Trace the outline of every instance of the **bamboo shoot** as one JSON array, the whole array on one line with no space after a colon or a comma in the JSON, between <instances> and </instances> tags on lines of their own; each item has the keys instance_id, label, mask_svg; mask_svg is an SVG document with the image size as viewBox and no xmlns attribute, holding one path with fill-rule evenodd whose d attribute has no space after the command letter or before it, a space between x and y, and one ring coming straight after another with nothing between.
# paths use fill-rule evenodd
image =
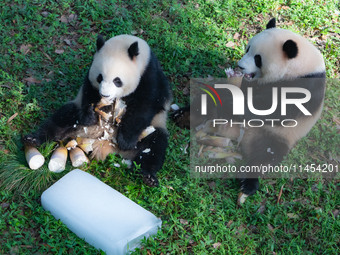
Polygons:
<instances>
[{"instance_id":1,"label":"bamboo shoot","mask_svg":"<svg viewBox=\"0 0 340 255\"><path fill-rule=\"evenodd\" d=\"M65 169L67 159L68 151L66 147L62 146L60 146L54 151L49 162L48 167L50 171L57 173L64 171Z\"/></svg>"},{"instance_id":2,"label":"bamboo shoot","mask_svg":"<svg viewBox=\"0 0 340 255\"><path fill-rule=\"evenodd\" d=\"M25 156L30 169L35 170L39 168L44 164L45 160L43 156L35 147L31 146L25 146Z\"/></svg>"},{"instance_id":3,"label":"bamboo shoot","mask_svg":"<svg viewBox=\"0 0 340 255\"><path fill-rule=\"evenodd\" d=\"M83 165L85 163L89 163L89 159L86 156L83 150L78 147L76 147L70 151L70 157L72 164L73 167L79 167Z\"/></svg>"}]
</instances>

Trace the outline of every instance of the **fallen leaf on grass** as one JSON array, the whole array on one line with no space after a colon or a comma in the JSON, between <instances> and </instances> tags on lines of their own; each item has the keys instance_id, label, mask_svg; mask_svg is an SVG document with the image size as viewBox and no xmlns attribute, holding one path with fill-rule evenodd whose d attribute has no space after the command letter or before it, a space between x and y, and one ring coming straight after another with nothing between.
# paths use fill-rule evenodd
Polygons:
<instances>
[{"instance_id":1,"label":"fallen leaf on grass","mask_svg":"<svg viewBox=\"0 0 340 255\"><path fill-rule=\"evenodd\" d=\"M333 161L332 160L339 162L340 162L340 155L335 155L330 152L329 153L329 160Z\"/></svg>"},{"instance_id":2,"label":"fallen leaf on grass","mask_svg":"<svg viewBox=\"0 0 340 255\"><path fill-rule=\"evenodd\" d=\"M187 225L188 224L188 220L182 219L180 219L180 223L184 225Z\"/></svg>"},{"instance_id":3,"label":"fallen leaf on grass","mask_svg":"<svg viewBox=\"0 0 340 255\"><path fill-rule=\"evenodd\" d=\"M213 244L213 248L217 249L218 248L222 245L220 244L222 243L218 242Z\"/></svg>"},{"instance_id":4,"label":"fallen leaf on grass","mask_svg":"<svg viewBox=\"0 0 340 255\"><path fill-rule=\"evenodd\" d=\"M297 214L293 213L287 213L287 217L291 219L298 219L299 217Z\"/></svg>"},{"instance_id":5,"label":"fallen leaf on grass","mask_svg":"<svg viewBox=\"0 0 340 255\"><path fill-rule=\"evenodd\" d=\"M232 225L233 221L234 220L229 220L229 221L226 225L228 228Z\"/></svg>"},{"instance_id":6,"label":"fallen leaf on grass","mask_svg":"<svg viewBox=\"0 0 340 255\"><path fill-rule=\"evenodd\" d=\"M10 205L9 203L4 202L0 204L1 208L4 209L8 208Z\"/></svg>"},{"instance_id":7,"label":"fallen leaf on grass","mask_svg":"<svg viewBox=\"0 0 340 255\"><path fill-rule=\"evenodd\" d=\"M19 247L17 246L12 246L10 249L10 254L19 254Z\"/></svg>"},{"instance_id":8,"label":"fallen leaf on grass","mask_svg":"<svg viewBox=\"0 0 340 255\"><path fill-rule=\"evenodd\" d=\"M244 234L245 230L246 230L246 226L243 224L242 224L237 228L237 232L236 230L235 234L240 235Z\"/></svg>"},{"instance_id":9,"label":"fallen leaf on grass","mask_svg":"<svg viewBox=\"0 0 340 255\"><path fill-rule=\"evenodd\" d=\"M45 17L46 17L51 13L47 11L43 11L42 13L41 11L41 15Z\"/></svg>"},{"instance_id":10,"label":"fallen leaf on grass","mask_svg":"<svg viewBox=\"0 0 340 255\"><path fill-rule=\"evenodd\" d=\"M265 204L262 204L257 211L258 213L263 214L266 209L266 208Z\"/></svg>"},{"instance_id":11,"label":"fallen leaf on grass","mask_svg":"<svg viewBox=\"0 0 340 255\"><path fill-rule=\"evenodd\" d=\"M56 49L55 52L57 54L63 54L64 52L64 50L62 49Z\"/></svg>"},{"instance_id":12,"label":"fallen leaf on grass","mask_svg":"<svg viewBox=\"0 0 340 255\"><path fill-rule=\"evenodd\" d=\"M291 8L288 6L280 6L279 8L278 6L278 10L282 9L283 10L287 10Z\"/></svg>"},{"instance_id":13,"label":"fallen leaf on grass","mask_svg":"<svg viewBox=\"0 0 340 255\"><path fill-rule=\"evenodd\" d=\"M335 219L336 218L337 218L339 214L339 210L337 209L332 212L332 213Z\"/></svg>"},{"instance_id":14,"label":"fallen leaf on grass","mask_svg":"<svg viewBox=\"0 0 340 255\"><path fill-rule=\"evenodd\" d=\"M267 228L271 231L275 230L274 229L274 227L272 225L268 223L267 226Z\"/></svg>"},{"instance_id":15,"label":"fallen leaf on grass","mask_svg":"<svg viewBox=\"0 0 340 255\"><path fill-rule=\"evenodd\" d=\"M41 51L47 59L53 63L53 61L51 57L46 53L42 51Z\"/></svg>"},{"instance_id":16,"label":"fallen leaf on grass","mask_svg":"<svg viewBox=\"0 0 340 255\"><path fill-rule=\"evenodd\" d=\"M231 41L229 42L224 46L231 48L235 48L235 43Z\"/></svg>"},{"instance_id":17,"label":"fallen leaf on grass","mask_svg":"<svg viewBox=\"0 0 340 255\"><path fill-rule=\"evenodd\" d=\"M79 17L75 14L70 14L68 17L68 21L70 22L75 20Z\"/></svg>"},{"instance_id":18,"label":"fallen leaf on grass","mask_svg":"<svg viewBox=\"0 0 340 255\"><path fill-rule=\"evenodd\" d=\"M68 16L63 15L60 17L60 21L63 23L68 23L77 19L78 16L75 14L71 14Z\"/></svg>"},{"instance_id":19,"label":"fallen leaf on grass","mask_svg":"<svg viewBox=\"0 0 340 255\"><path fill-rule=\"evenodd\" d=\"M7 123L9 123L19 114L17 112L13 114L7 121Z\"/></svg>"},{"instance_id":20,"label":"fallen leaf on grass","mask_svg":"<svg viewBox=\"0 0 340 255\"><path fill-rule=\"evenodd\" d=\"M143 34L144 32L144 30L140 29L136 30L132 30L131 33L133 35Z\"/></svg>"},{"instance_id":21,"label":"fallen leaf on grass","mask_svg":"<svg viewBox=\"0 0 340 255\"><path fill-rule=\"evenodd\" d=\"M0 87L2 87L10 89L12 88L8 85L2 84L4 85L0 85Z\"/></svg>"},{"instance_id":22,"label":"fallen leaf on grass","mask_svg":"<svg viewBox=\"0 0 340 255\"><path fill-rule=\"evenodd\" d=\"M167 186L166 184L166 188L171 189L169 190L173 190L175 189L171 186Z\"/></svg>"},{"instance_id":23,"label":"fallen leaf on grass","mask_svg":"<svg viewBox=\"0 0 340 255\"><path fill-rule=\"evenodd\" d=\"M43 82L47 82L45 83L50 82L52 81L52 80L48 78L44 79L43 78Z\"/></svg>"},{"instance_id":24,"label":"fallen leaf on grass","mask_svg":"<svg viewBox=\"0 0 340 255\"><path fill-rule=\"evenodd\" d=\"M240 38L240 34L237 32L236 32L233 37L233 39L238 40Z\"/></svg>"},{"instance_id":25,"label":"fallen leaf on grass","mask_svg":"<svg viewBox=\"0 0 340 255\"><path fill-rule=\"evenodd\" d=\"M322 213L323 211L323 209L321 207L315 207L315 209L314 207L315 211L319 217Z\"/></svg>"},{"instance_id":26,"label":"fallen leaf on grass","mask_svg":"<svg viewBox=\"0 0 340 255\"><path fill-rule=\"evenodd\" d=\"M37 83L37 84L41 83L41 81L36 79L36 78L32 76L30 77L24 78L23 80L30 83Z\"/></svg>"},{"instance_id":27,"label":"fallen leaf on grass","mask_svg":"<svg viewBox=\"0 0 340 255\"><path fill-rule=\"evenodd\" d=\"M20 46L20 51L25 55L26 55L30 52L30 48L33 46L31 44L27 44L27 45L24 44Z\"/></svg>"},{"instance_id":28,"label":"fallen leaf on grass","mask_svg":"<svg viewBox=\"0 0 340 255\"><path fill-rule=\"evenodd\" d=\"M267 184L272 186L276 184L278 182L275 180L271 181L270 180Z\"/></svg>"},{"instance_id":29,"label":"fallen leaf on grass","mask_svg":"<svg viewBox=\"0 0 340 255\"><path fill-rule=\"evenodd\" d=\"M280 200L282 195L284 184L281 186L281 188L278 196L277 203L278 205L280 202Z\"/></svg>"},{"instance_id":30,"label":"fallen leaf on grass","mask_svg":"<svg viewBox=\"0 0 340 255\"><path fill-rule=\"evenodd\" d=\"M68 23L68 20L66 16L64 15L63 15L60 17L60 21L63 23Z\"/></svg>"},{"instance_id":31,"label":"fallen leaf on grass","mask_svg":"<svg viewBox=\"0 0 340 255\"><path fill-rule=\"evenodd\" d=\"M71 41L68 39L64 39L65 44L68 44L66 45L71 46Z\"/></svg>"}]
</instances>

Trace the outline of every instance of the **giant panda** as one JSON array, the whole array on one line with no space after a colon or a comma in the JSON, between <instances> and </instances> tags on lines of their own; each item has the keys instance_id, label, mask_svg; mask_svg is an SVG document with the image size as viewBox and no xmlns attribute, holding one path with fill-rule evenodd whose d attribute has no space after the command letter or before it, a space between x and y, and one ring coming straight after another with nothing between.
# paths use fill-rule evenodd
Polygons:
<instances>
[{"instance_id":1,"label":"giant panda","mask_svg":"<svg viewBox=\"0 0 340 255\"><path fill-rule=\"evenodd\" d=\"M168 134L166 126L167 114L172 97L169 84L156 57L146 42L140 38L130 35L118 35L106 41L100 34L96 42L97 49L90 68L80 89L75 99L65 104L41 125L37 131L23 137L23 144L33 146L38 146L47 141L63 141L79 136L93 138L99 140L94 149L99 159L105 159L108 153L116 152L128 159L134 160L140 166L144 182L150 186L158 186L156 174L163 164L168 143ZM124 106L124 113L119 122L113 125L112 118L114 107L118 102ZM95 107L103 101L107 104L101 109L112 117L105 122L104 128L99 115ZM153 132L143 139L140 138L143 131L150 126L153 127Z\"/></svg>"},{"instance_id":2,"label":"giant panda","mask_svg":"<svg viewBox=\"0 0 340 255\"><path fill-rule=\"evenodd\" d=\"M288 30L276 28L275 17L267 23L266 29L249 40L245 54L237 64L243 74L241 82L232 83L240 88L246 101L248 97L248 87L253 89L252 98L255 109L269 109L272 104L272 91L275 86L278 90L278 104L276 110L269 115L261 116L253 114L245 102L244 115L240 116L233 115L230 110L234 99L230 93L219 92L224 108L220 108L221 113L216 112L218 117L222 116L226 119L232 119L236 121L256 119L276 119L275 123L264 121L263 127L243 127L239 126L235 128L216 126L213 130L214 134L239 140L240 149L245 159L245 166L276 165L280 163L296 143L300 139L308 133L321 115L325 90L325 66L323 58L318 49L305 38ZM280 91L286 87L291 88L296 87L305 89L310 92L310 99L301 105L312 115L306 116L294 105L287 105L287 111L285 116L281 115L281 98ZM244 198L255 193L259 187L258 174L244 174L239 176L241 191L239 198ZM201 103L199 99L191 103L190 120L193 128L203 122L199 114ZM181 121L187 122L187 116L188 108L183 108L173 115L175 121L185 126ZM284 119L293 119L299 123L295 126L295 122L289 125L294 127L284 127L278 123ZM287 93L291 98L304 98L302 93ZM211 100L207 107L214 107ZM208 118L213 117L209 114ZM211 126L207 129L212 130Z\"/></svg>"},{"instance_id":3,"label":"giant panda","mask_svg":"<svg viewBox=\"0 0 340 255\"><path fill-rule=\"evenodd\" d=\"M276 21L274 17L268 23L265 30L251 38L246 48L246 53L238 63L239 68L243 71L244 77L241 88L246 97L248 87L253 87L255 92L254 104L261 105L261 102L267 102L266 97L271 98L272 89L267 89L277 87L280 92L283 87L295 87L307 89L311 93L309 101L303 104L305 108L309 111L311 115L307 116L294 106L287 106L287 112L284 117L280 111L280 95L277 111L267 117L281 119L295 119L298 123L296 127L285 127L278 125L271 128L271 123L259 128L247 128L244 134L241 145L241 149L247 160L247 165L251 165L270 164L274 165L279 164L292 148L298 140L307 135L321 115L325 91L325 64L321 53L313 44L303 37L288 30L276 28ZM257 178L246 178L241 180L241 190L246 195L251 195L255 193L259 186ZM246 119L253 118L251 114L246 112ZM300 95L291 93L294 99Z\"/></svg>"}]
</instances>

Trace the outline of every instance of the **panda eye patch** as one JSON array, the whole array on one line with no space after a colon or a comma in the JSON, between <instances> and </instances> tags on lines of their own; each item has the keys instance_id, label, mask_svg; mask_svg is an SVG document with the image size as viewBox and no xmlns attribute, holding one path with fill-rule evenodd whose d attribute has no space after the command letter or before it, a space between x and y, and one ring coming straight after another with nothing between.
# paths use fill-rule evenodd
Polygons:
<instances>
[{"instance_id":1,"label":"panda eye patch","mask_svg":"<svg viewBox=\"0 0 340 255\"><path fill-rule=\"evenodd\" d=\"M254 57L255 65L259 68L261 68L262 64L262 59L260 55L255 55Z\"/></svg>"},{"instance_id":2,"label":"panda eye patch","mask_svg":"<svg viewBox=\"0 0 340 255\"><path fill-rule=\"evenodd\" d=\"M120 78L119 77L115 77L117 78L114 78L113 83L114 83L116 87L121 87L123 84Z\"/></svg>"},{"instance_id":3,"label":"panda eye patch","mask_svg":"<svg viewBox=\"0 0 340 255\"><path fill-rule=\"evenodd\" d=\"M96 79L98 83L101 83L103 79L102 73L101 75L100 73L97 77L97 79Z\"/></svg>"}]
</instances>

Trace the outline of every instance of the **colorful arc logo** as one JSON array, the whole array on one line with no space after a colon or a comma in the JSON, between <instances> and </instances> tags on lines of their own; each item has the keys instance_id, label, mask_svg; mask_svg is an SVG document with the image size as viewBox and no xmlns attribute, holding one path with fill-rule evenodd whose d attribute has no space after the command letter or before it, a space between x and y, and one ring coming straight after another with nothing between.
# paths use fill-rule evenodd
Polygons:
<instances>
[{"instance_id":1,"label":"colorful arc logo","mask_svg":"<svg viewBox=\"0 0 340 255\"><path fill-rule=\"evenodd\" d=\"M216 90L212 87L210 85L204 84L203 85L205 86L213 92L217 97L222 107L222 102L220 97ZM216 107L217 105L217 103L214 97L210 91L206 89L202 88L199 88L203 91L209 95L212 99L215 105Z\"/></svg>"}]
</instances>

